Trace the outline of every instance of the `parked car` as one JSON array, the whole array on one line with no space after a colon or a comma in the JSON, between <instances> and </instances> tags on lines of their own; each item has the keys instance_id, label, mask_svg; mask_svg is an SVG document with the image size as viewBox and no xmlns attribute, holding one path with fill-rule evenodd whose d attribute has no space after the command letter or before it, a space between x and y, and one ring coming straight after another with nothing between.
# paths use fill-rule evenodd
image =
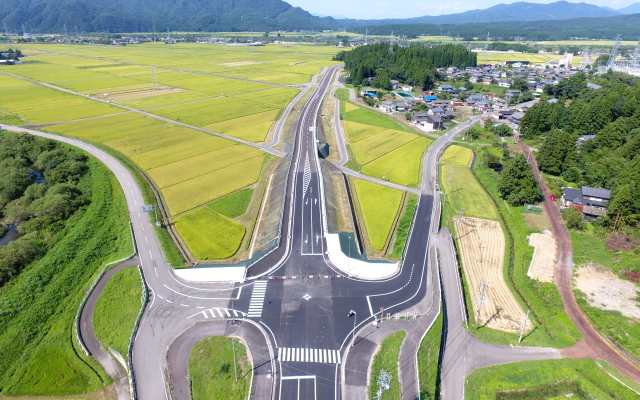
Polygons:
<instances>
[{"instance_id":1,"label":"parked car","mask_svg":"<svg viewBox=\"0 0 640 400\"><path fill-rule=\"evenodd\" d=\"M551 200L555 202L557 201L557 199L556 195L553 195L553 193L550 197Z\"/></svg>"}]
</instances>

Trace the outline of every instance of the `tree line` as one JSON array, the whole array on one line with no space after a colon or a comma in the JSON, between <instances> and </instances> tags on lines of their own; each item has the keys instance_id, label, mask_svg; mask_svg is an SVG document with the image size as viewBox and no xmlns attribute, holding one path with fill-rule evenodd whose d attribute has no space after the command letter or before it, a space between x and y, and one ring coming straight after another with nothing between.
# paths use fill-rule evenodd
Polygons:
<instances>
[{"instance_id":1,"label":"tree line","mask_svg":"<svg viewBox=\"0 0 640 400\"><path fill-rule=\"evenodd\" d=\"M9 227L17 227L21 237L0 248L0 285L5 284L31 262L45 254L64 234L69 225L78 219L91 200L91 175L87 164L88 158L79 151L54 141L25 134L0 132L0 212L0 235Z\"/></svg>"},{"instance_id":2,"label":"tree line","mask_svg":"<svg viewBox=\"0 0 640 400\"><path fill-rule=\"evenodd\" d=\"M615 229L627 225L636 225L640 219L640 93L639 78L626 74L609 71L594 80L603 87L594 90L587 87L587 77L581 72L555 86L548 87L548 93L558 100L554 103L540 102L527 111L521 123L521 134L526 139L543 139L537 157L540 171L563 177L565 181L581 186L589 186L610 189L613 195L604 223ZM590 139L577 142L581 135L596 135Z\"/></svg>"},{"instance_id":3,"label":"tree line","mask_svg":"<svg viewBox=\"0 0 640 400\"><path fill-rule=\"evenodd\" d=\"M487 23L446 24L395 24L361 27L348 29L349 32L363 34L367 32L371 35L388 35L392 34L409 37L430 36L441 36L448 32L454 36L458 35L466 41L479 40L484 41L488 31L492 37L502 40L518 40L523 37L527 40L543 41L552 40L568 40L574 37L584 37L592 39L604 39L613 40L619 33L623 40L636 41L640 35L640 14L631 14L608 17L578 18L565 20L527 21L514 21Z\"/></svg>"},{"instance_id":4,"label":"tree line","mask_svg":"<svg viewBox=\"0 0 640 400\"><path fill-rule=\"evenodd\" d=\"M430 47L419 45L413 45L409 47L402 47L396 44L382 42L359 47L347 52L343 51L334 56L334 61L344 61L346 70L350 72L349 82L358 85L363 84L368 85L367 77L377 77L372 86L389 90L391 80L397 80L401 82L421 87L425 90L430 89L439 77L435 68L455 66L462 69L468 66L476 66L477 60L477 55L460 46L449 44Z\"/></svg>"}]
</instances>

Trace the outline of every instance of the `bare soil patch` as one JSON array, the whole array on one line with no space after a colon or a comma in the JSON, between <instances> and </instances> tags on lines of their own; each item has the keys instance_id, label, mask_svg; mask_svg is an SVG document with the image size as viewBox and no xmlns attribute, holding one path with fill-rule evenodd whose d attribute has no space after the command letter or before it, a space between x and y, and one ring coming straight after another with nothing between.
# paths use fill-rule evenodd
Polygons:
<instances>
[{"instance_id":1,"label":"bare soil patch","mask_svg":"<svg viewBox=\"0 0 640 400\"><path fill-rule=\"evenodd\" d=\"M499 222L490 220L468 217L455 218L457 239L460 247L463 269L467 279L474 310L474 319L477 315L481 290L481 285L484 281L489 284L477 326L484 326L508 332L519 333L526 315L505 282L503 273L505 250L505 237ZM527 326L531 329L533 325L529 322Z\"/></svg>"},{"instance_id":2,"label":"bare soil patch","mask_svg":"<svg viewBox=\"0 0 640 400\"><path fill-rule=\"evenodd\" d=\"M26 396L10 397L0 396L0 400L117 400L117 395L113 384L110 384L99 391L81 395L61 396Z\"/></svg>"},{"instance_id":3,"label":"bare soil patch","mask_svg":"<svg viewBox=\"0 0 640 400\"><path fill-rule=\"evenodd\" d=\"M556 240L548 230L544 234L536 233L531 234L529 238L529 245L536 248L528 271L528 276L536 280L543 282L554 282L554 276L556 260L557 246Z\"/></svg>"},{"instance_id":4,"label":"bare soil patch","mask_svg":"<svg viewBox=\"0 0 640 400\"><path fill-rule=\"evenodd\" d=\"M590 306L605 310L613 310L618 311L627 317L640 319L640 303L635 300L640 290L640 286L632 282L621 279L612 272L593 264L588 264L578 269L574 278L575 287L584 293Z\"/></svg>"},{"instance_id":5,"label":"bare soil patch","mask_svg":"<svg viewBox=\"0 0 640 400\"><path fill-rule=\"evenodd\" d=\"M635 282L640 283L640 272L633 271L627 270L622 270L624 271L619 272L630 280Z\"/></svg>"},{"instance_id":6,"label":"bare soil patch","mask_svg":"<svg viewBox=\"0 0 640 400\"><path fill-rule=\"evenodd\" d=\"M263 62L253 61L240 61L238 62L222 63L217 65L226 66L240 66L247 65L260 64Z\"/></svg>"},{"instance_id":7,"label":"bare soil patch","mask_svg":"<svg viewBox=\"0 0 640 400\"><path fill-rule=\"evenodd\" d=\"M622 251L633 252L636 242L630 237L624 234L618 234L612 235L607 237L604 241L607 249L614 251Z\"/></svg>"}]
</instances>

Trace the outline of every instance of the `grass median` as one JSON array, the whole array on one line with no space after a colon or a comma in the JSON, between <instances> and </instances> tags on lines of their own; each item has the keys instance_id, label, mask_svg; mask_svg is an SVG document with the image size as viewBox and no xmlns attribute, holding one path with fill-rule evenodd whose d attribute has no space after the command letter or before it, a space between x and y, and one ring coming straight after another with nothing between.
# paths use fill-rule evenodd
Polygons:
<instances>
[{"instance_id":1,"label":"grass median","mask_svg":"<svg viewBox=\"0 0 640 400\"><path fill-rule=\"evenodd\" d=\"M196 400L243 400L249 398L249 389L252 378L252 368L245 345L237 339L235 340L236 364L238 380L235 380L234 360L232 339L227 337L215 336L203 339L196 343L190 352L188 369L191 382L191 399Z\"/></svg>"},{"instance_id":2,"label":"grass median","mask_svg":"<svg viewBox=\"0 0 640 400\"><path fill-rule=\"evenodd\" d=\"M384 390L380 399L385 400L398 400L402 398L402 394L398 377L399 377L398 364L399 350L406 335L406 331L398 331L386 337L381 343L377 353L372 361L371 374L368 391L368 399L376 399L376 394L379 389L378 380L383 370L390 375L390 386L388 390Z\"/></svg>"},{"instance_id":3,"label":"grass median","mask_svg":"<svg viewBox=\"0 0 640 400\"><path fill-rule=\"evenodd\" d=\"M113 275L105 287L96 304L92 319L95 333L105 349L114 349L127 360L128 354L129 341L137 317L142 306L142 282L140 273L137 267L130 267L122 270Z\"/></svg>"}]
</instances>

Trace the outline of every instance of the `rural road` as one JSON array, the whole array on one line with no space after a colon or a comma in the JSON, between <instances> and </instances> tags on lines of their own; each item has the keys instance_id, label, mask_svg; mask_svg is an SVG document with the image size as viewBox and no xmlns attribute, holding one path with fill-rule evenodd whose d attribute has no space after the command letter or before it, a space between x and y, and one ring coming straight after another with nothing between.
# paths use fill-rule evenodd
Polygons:
<instances>
[{"instance_id":1,"label":"rural road","mask_svg":"<svg viewBox=\"0 0 640 400\"><path fill-rule=\"evenodd\" d=\"M551 193L538 168L536 159L530 147L521 141L517 143L531 164L535 176L541 185L544 197L543 206L548 216L552 226L554 236L558 244L557 253L556 276L556 283L560 292L566 311L572 321L583 335L583 341L604 360L608 362L617 369L636 382L640 383L640 368L626 358L609 344L593 327L580 309L573 295L572 286L573 263L571 238L562 218L559 206L555 202L549 201Z\"/></svg>"}]
</instances>

